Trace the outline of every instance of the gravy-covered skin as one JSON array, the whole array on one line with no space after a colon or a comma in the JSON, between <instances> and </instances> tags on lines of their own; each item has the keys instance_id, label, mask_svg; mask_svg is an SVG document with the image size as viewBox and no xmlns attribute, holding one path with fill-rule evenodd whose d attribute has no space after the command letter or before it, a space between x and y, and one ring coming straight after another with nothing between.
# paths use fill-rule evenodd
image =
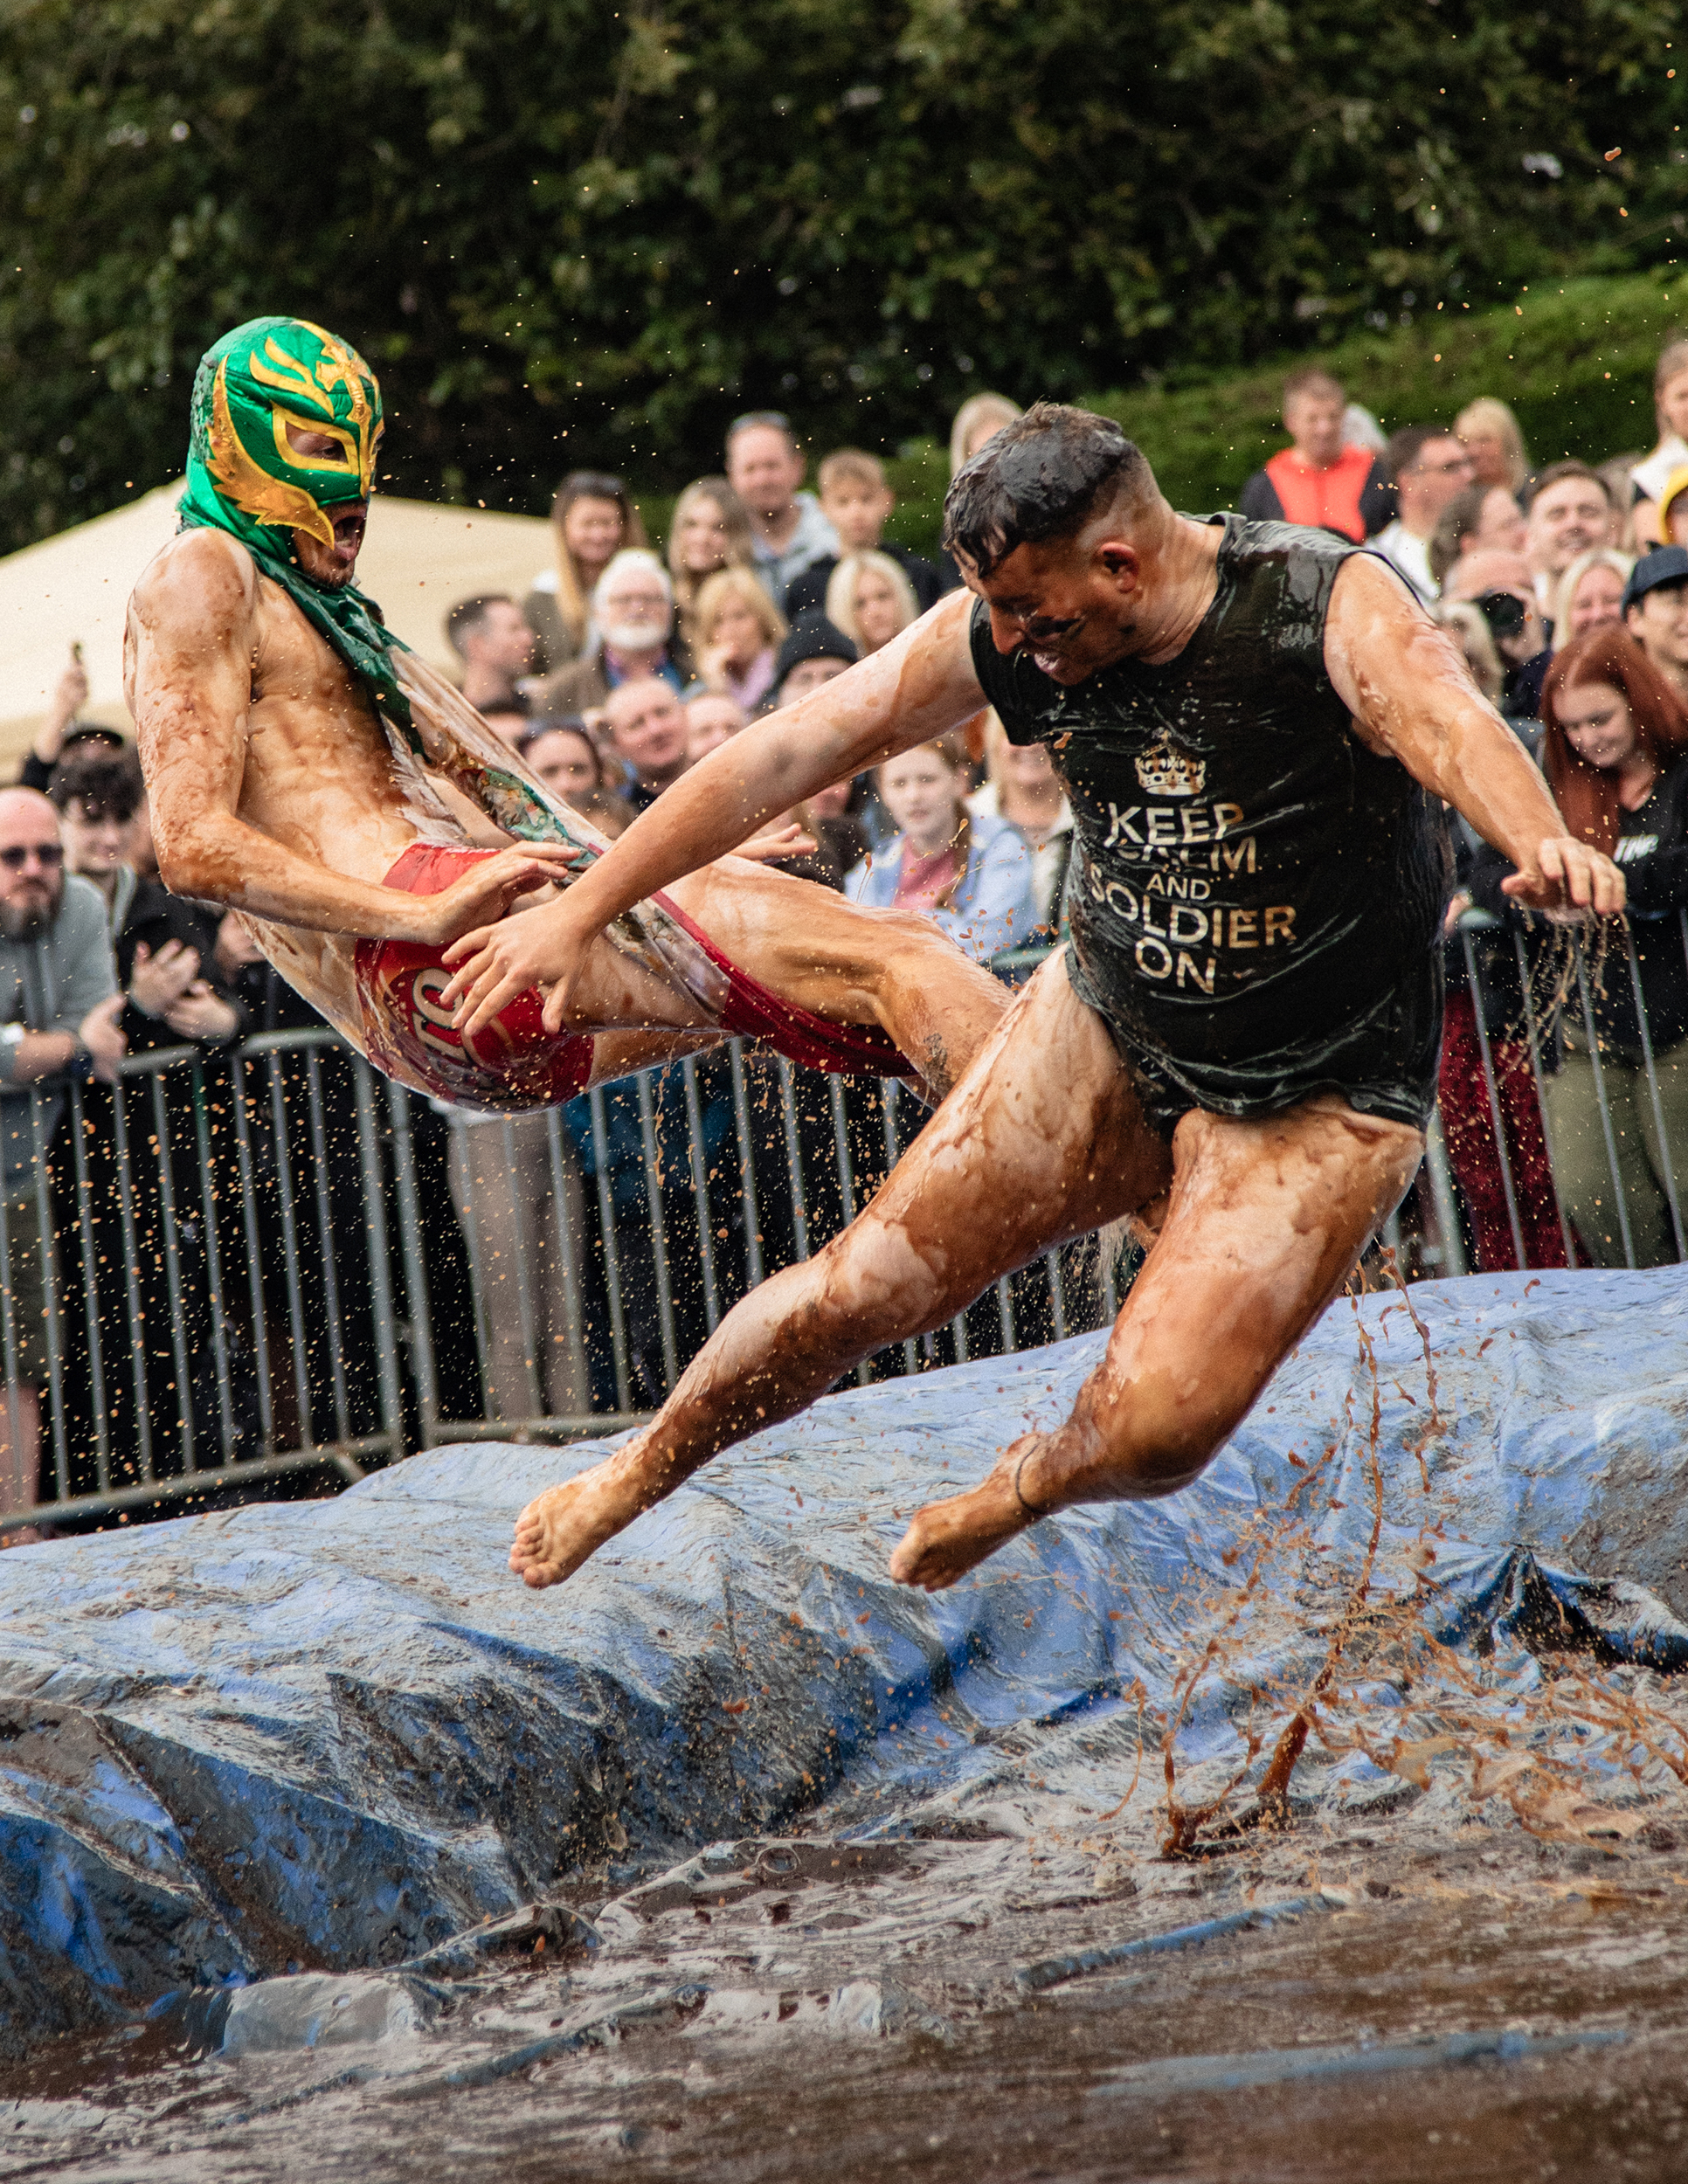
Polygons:
<instances>
[{"instance_id":1,"label":"gravy-covered skin","mask_svg":"<svg viewBox=\"0 0 1688 2184\"><path fill-rule=\"evenodd\" d=\"M992 697L1012 741L1047 743L1075 810L1072 943L1044 965L870 1207L813 1261L778 1274L729 1314L649 1427L605 1462L538 1497L519 1517L510 1565L530 1586L555 1583L723 1448L795 1412L878 1346L939 1327L995 1279L1062 1239L1126 1216L1153 1241L1105 1353L1064 1426L1015 1441L980 1486L918 1512L890 1564L898 1579L942 1588L1046 1512L1087 1500L1165 1495L1195 1478L1344 1281L1415 1175L1434 1090L1440 1024L1438 797L1449 802L1513 863L1512 899L1566 918L1620 913L1625 893L1617 867L1567 833L1539 772L1472 683L1453 644L1376 557L1291 527L1178 515L1119 429L1086 413L1041 404L997 435L955 480L945 529L970 588L792 709L751 726L665 795L562 900L454 944L460 1020L472 1026L512 988L543 982L563 1010L598 923L834 777L941 734ZM1375 843L1373 944L1353 852ZM1313 977L1286 976L1304 933L1319 936ZM1354 812L1352 840L1331 820L1332 783ZM1310 745L1326 775L1309 784ZM1377 1037L1352 1037L1357 1011Z\"/></svg>"},{"instance_id":2,"label":"gravy-covered skin","mask_svg":"<svg viewBox=\"0 0 1688 2184\"><path fill-rule=\"evenodd\" d=\"M380 428L379 390L367 365L342 343L301 321L260 320L237 329L209 351L197 377L183 529L145 570L129 603L125 686L148 779L160 873L170 888L235 909L287 980L383 1068L424 1089L504 1106L534 1105L707 1043L747 1020L820 1067L906 1069L939 1096L1002 1015L1007 995L921 918L859 910L824 890L732 855L684 880L662 905L642 905L593 942L569 1006L546 1030L530 996L437 1076L416 1058L458 1041L424 982L446 983L431 956L464 932L553 898L604 840L552 798L462 699L387 633L353 583ZM506 1068L515 1047L569 1049L569 1069Z\"/></svg>"}]
</instances>

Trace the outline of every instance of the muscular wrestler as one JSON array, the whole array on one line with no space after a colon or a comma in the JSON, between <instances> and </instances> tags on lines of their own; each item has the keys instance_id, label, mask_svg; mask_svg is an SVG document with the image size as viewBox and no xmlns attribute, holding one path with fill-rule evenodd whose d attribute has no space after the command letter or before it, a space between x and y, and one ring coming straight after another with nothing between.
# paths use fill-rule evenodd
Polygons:
<instances>
[{"instance_id":1,"label":"muscular wrestler","mask_svg":"<svg viewBox=\"0 0 1688 2184\"><path fill-rule=\"evenodd\" d=\"M1013 741L1047 743L1070 797L1079 840L1069 947L1045 964L868 1209L816 1260L774 1276L726 1318L650 1427L606 1462L539 1497L519 1518L511 1565L532 1586L554 1582L720 1448L806 1404L856 1358L944 1321L998 1276L1065 1237L1133 1214L1156 1238L1099 1364L1064 1425L1016 1440L979 1487L919 1511L891 1560L896 1578L941 1588L1048 1511L1083 1501L1168 1494L1193 1480L1246 1413L1274 1368L1339 1289L1417 1168L1436 1082L1444 855L1432 797L1445 798L1516 865L1512 897L1550 913L1618 912L1623 882L1608 860L1567 836L1539 771L1473 687L1457 652L1382 561L1321 531L1173 512L1138 451L1106 420L1042 404L997 436L957 477L946 508L946 538L970 584L882 652L702 763L557 903L457 943L453 988L471 1026L537 981L563 1010L600 922L828 780L937 735L989 698Z\"/></svg>"},{"instance_id":2,"label":"muscular wrestler","mask_svg":"<svg viewBox=\"0 0 1688 2184\"><path fill-rule=\"evenodd\" d=\"M171 889L236 907L281 972L382 1069L419 1089L486 1109L536 1107L735 1033L769 1039L794 1059L824 1068L913 1075L940 1095L1007 1007L1003 989L916 916L860 911L816 886L730 857L619 921L588 949L566 1011L544 1028L538 994L511 995L465 1040L440 1003L442 946L468 928L533 904L607 845L555 798L460 698L390 635L353 583L382 427L379 390L367 365L344 342L297 319L260 319L236 329L207 353L197 377L183 528L143 573L130 605L127 690L148 778L160 868Z\"/></svg>"}]
</instances>

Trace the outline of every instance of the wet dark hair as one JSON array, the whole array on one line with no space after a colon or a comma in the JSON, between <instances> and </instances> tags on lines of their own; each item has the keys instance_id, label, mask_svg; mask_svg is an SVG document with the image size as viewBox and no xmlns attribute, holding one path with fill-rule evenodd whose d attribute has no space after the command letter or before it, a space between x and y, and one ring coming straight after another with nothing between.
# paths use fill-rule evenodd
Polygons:
<instances>
[{"instance_id":1,"label":"wet dark hair","mask_svg":"<svg viewBox=\"0 0 1688 2184\"><path fill-rule=\"evenodd\" d=\"M1619 690L1628 703L1638 743L1662 772L1688 753L1688 715L1632 633L1615 624L1595 625L1556 653L1543 683L1539 712L1545 726L1540 762L1570 832L1580 839L1609 854L1618 837L1619 812L1616 779L1611 772L1592 766L1575 751L1558 719L1557 703L1561 692L1574 686L1605 683Z\"/></svg>"},{"instance_id":2,"label":"wet dark hair","mask_svg":"<svg viewBox=\"0 0 1688 2184\"><path fill-rule=\"evenodd\" d=\"M45 793L61 814L74 802L87 822L109 819L127 823L145 798L145 785L138 757L132 745L113 750L110 745L88 739L66 750L54 767Z\"/></svg>"},{"instance_id":3,"label":"wet dark hair","mask_svg":"<svg viewBox=\"0 0 1688 2184\"><path fill-rule=\"evenodd\" d=\"M1154 480L1147 460L1117 424L1093 412L1041 401L996 433L958 472L946 497L943 542L947 550L965 554L986 577L1022 543L1035 543L1075 534L1097 509L1123 493L1137 501L1153 493Z\"/></svg>"}]
</instances>

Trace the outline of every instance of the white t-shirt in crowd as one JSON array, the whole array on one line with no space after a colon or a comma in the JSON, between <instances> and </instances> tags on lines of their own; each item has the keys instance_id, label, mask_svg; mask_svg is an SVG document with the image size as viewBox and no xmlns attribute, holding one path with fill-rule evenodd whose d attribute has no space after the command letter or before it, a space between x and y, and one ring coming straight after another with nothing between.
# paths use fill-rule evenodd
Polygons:
<instances>
[{"instance_id":1,"label":"white t-shirt in crowd","mask_svg":"<svg viewBox=\"0 0 1688 2184\"><path fill-rule=\"evenodd\" d=\"M1432 577L1429 558L1429 543L1408 532L1398 517L1367 543L1373 549L1381 553L1401 572L1426 606L1434 605L1439 595L1439 587Z\"/></svg>"}]
</instances>

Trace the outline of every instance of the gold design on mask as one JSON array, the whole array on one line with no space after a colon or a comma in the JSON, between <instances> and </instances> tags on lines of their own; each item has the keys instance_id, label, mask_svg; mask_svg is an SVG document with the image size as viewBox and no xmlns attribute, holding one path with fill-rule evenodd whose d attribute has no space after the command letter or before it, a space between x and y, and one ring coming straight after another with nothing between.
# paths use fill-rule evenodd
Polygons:
<instances>
[{"instance_id":1,"label":"gold design on mask","mask_svg":"<svg viewBox=\"0 0 1688 2184\"><path fill-rule=\"evenodd\" d=\"M265 342L265 353L278 368L275 371L269 369L258 351L252 352L247 363L253 380L261 385L292 394L332 418L334 413L331 394L320 389L308 366L282 349L271 336Z\"/></svg>"},{"instance_id":2,"label":"gold design on mask","mask_svg":"<svg viewBox=\"0 0 1688 2184\"><path fill-rule=\"evenodd\" d=\"M320 469L337 473L359 473L362 466L360 447L351 433L336 423L302 417L277 404L272 411L273 432L276 448L283 461L298 469ZM299 432L307 432L334 439L342 452L337 455L317 453L307 455L293 446L287 437L289 426Z\"/></svg>"},{"instance_id":3,"label":"gold design on mask","mask_svg":"<svg viewBox=\"0 0 1688 2184\"><path fill-rule=\"evenodd\" d=\"M305 488L273 477L260 467L242 446L231 413L226 386L227 359L218 364L213 386L206 467L219 492L239 511L266 526L301 530L332 548L335 536L332 522Z\"/></svg>"}]
</instances>

